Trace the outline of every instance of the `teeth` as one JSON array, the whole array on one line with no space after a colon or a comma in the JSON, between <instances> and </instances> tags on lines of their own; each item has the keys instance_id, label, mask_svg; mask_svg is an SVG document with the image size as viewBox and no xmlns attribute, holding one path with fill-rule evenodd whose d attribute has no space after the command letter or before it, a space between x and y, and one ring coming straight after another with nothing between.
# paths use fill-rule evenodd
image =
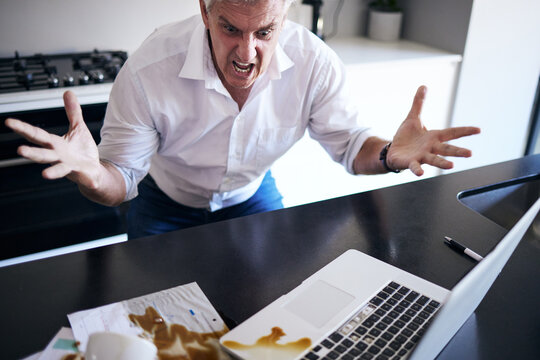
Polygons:
<instances>
[{"instance_id":1,"label":"teeth","mask_svg":"<svg viewBox=\"0 0 540 360\"><path fill-rule=\"evenodd\" d=\"M233 65L236 71L244 73L246 73L250 71L252 67L252 64L248 63L243 63L235 61L233 61Z\"/></svg>"}]
</instances>

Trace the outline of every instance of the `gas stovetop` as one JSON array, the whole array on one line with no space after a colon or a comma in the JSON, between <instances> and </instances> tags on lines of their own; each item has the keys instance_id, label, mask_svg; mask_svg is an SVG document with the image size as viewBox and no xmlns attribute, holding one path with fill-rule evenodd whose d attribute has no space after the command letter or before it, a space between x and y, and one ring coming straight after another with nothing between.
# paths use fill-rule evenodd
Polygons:
<instances>
[{"instance_id":1,"label":"gas stovetop","mask_svg":"<svg viewBox=\"0 0 540 360\"><path fill-rule=\"evenodd\" d=\"M8 58L0 58L0 113L56 107L62 107L62 93L68 89L74 91L82 104L88 104L108 101L108 97L113 81L127 58L127 53L123 51L101 51L95 50L91 52L47 55L43 54L37 54L30 56L20 56L16 51L14 57Z\"/></svg>"},{"instance_id":2,"label":"gas stovetop","mask_svg":"<svg viewBox=\"0 0 540 360\"><path fill-rule=\"evenodd\" d=\"M95 51L82 53L24 56L17 54L11 58L0 58L0 179L0 214L0 238L3 244L0 251L0 259L51 249L125 233L124 206L117 208L104 207L88 200L81 195L76 185L66 179L48 180L42 178L41 171L49 165L35 164L17 155L18 146L29 143L4 125L4 118L14 117L57 135L63 135L68 131L69 123L63 107L62 94L69 89L76 94L81 105L85 123L98 144L100 139L99 134L114 79L127 58L126 51Z\"/></svg>"}]
</instances>

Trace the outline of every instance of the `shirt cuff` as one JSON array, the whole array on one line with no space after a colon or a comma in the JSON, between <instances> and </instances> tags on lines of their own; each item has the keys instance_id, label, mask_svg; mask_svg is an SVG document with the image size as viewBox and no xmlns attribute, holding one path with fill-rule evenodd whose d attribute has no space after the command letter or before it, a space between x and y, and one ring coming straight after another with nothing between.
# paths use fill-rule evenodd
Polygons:
<instances>
[{"instance_id":1,"label":"shirt cuff","mask_svg":"<svg viewBox=\"0 0 540 360\"><path fill-rule=\"evenodd\" d=\"M346 152L344 159L343 165L349 173L355 175L354 167L354 161L358 153L366 140L372 136L376 136L374 132L371 129L368 128L361 130L354 134L351 138L350 143Z\"/></svg>"}]
</instances>

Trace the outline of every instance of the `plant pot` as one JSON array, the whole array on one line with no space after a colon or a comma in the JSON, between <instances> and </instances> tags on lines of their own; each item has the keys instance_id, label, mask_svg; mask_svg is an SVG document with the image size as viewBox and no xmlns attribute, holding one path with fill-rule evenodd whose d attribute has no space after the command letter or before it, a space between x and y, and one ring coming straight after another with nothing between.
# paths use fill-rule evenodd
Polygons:
<instances>
[{"instance_id":1,"label":"plant pot","mask_svg":"<svg viewBox=\"0 0 540 360\"><path fill-rule=\"evenodd\" d=\"M397 41L400 37L402 18L402 12L386 12L370 9L369 12L368 37L375 40L384 41Z\"/></svg>"}]
</instances>

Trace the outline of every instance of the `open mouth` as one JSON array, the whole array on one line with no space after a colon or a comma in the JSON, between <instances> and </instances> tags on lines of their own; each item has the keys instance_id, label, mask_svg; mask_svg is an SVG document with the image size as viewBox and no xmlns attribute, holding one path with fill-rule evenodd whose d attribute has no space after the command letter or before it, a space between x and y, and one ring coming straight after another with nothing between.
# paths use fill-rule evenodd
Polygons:
<instances>
[{"instance_id":1,"label":"open mouth","mask_svg":"<svg viewBox=\"0 0 540 360\"><path fill-rule=\"evenodd\" d=\"M235 70L236 71L240 73L249 73L253 68L254 64L248 63L244 63L236 61L233 61L233 66Z\"/></svg>"}]
</instances>

